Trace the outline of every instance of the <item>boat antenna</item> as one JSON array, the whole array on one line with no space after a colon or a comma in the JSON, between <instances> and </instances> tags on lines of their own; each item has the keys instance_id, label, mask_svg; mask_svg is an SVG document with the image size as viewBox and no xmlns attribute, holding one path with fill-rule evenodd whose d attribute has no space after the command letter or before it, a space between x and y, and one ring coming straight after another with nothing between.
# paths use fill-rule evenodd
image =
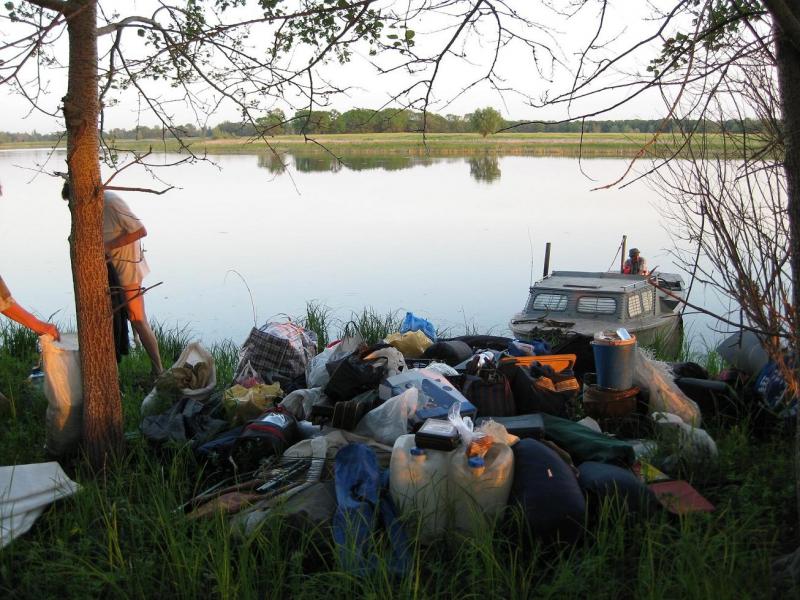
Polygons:
<instances>
[{"instance_id":1,"label":"boat antenna","mask_svg":"<svg viewBox=\"0 0 800 600\"><path fill-rule=\"evenodd\" d=\"M529 287L532 287L533 283L534 258L534 253L530 228L528 225L528 234L530 250L530 262L529 283Z\"/></svg>"},{"instance_id":2,"label":"boat antenna","mask_svg":"<svg viewBox=\"0 0 800 600\"><path fill-rule=\"evenodd\" d=\"M614 265L618 256L620 256L620 250L622 250L621 263L624 266L624 255L627 236L623 236L622 241L618 247L616 252L607 270L609 272L611 272ZM621 267L620 272L624 271Z\"/></svg>"}]
</instances>

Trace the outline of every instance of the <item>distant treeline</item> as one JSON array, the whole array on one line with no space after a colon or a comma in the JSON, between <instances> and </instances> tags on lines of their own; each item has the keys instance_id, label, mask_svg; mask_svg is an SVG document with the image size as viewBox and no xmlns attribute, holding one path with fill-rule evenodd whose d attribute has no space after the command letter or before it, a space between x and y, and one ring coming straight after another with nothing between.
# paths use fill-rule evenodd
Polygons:
<instances>
[{"instance_id":1,"label":"distant treeline","mask_svg":"<svg viewBox=\"0 0 800 600\"><path fill-rule=\"evenodd\" d=\"M424 130L430 133L468 133L480 131L480 126L472 114L462 115L429 113L424 120L421 112L408 110L388 109L377 111L370 109L358 108L346 111L299 111L288 117L281 109L274 110L257 120L255 124L224 121L213 127L201 127L191 124L176 127L176 133L183 137L230 138L235 137L256 137L260 135L304 134L391 133L412 133ZM502 121L505 127L513 127L512 132L531 133L578 133L582 130L587 133L652 133L662 126L662 120L626 119L560 123L526 123L519 121ZM154 127L141 126L131 129L114 128L105 132L107 139L146 139L173 138L172 133L160 126ZM763 129L759 120L747 119L721 123L709 121L702 124L699 130L711 133L726 131L733 133L756 132ZM35 131L30 133L0 132L0 143L54 141L62 137L63 133L39 133ZM691 128L696 122L673 122L666 124L665 131Z\"/></svg>"}]
</instances>

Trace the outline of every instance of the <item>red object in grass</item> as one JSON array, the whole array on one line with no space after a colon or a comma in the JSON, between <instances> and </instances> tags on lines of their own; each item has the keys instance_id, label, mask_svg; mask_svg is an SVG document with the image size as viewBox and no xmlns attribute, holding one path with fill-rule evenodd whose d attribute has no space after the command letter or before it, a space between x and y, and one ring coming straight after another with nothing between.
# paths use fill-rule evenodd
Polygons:
<instances>
[{"instance_id":1,"label":"red object in grass","mask_svg":"<svg viewBox=\"0 0 800 600\"><path fill-rule=\"evenodd\" d=\"M680 481L667 481L654 483L648 486L655 495L662 506L671 513L681 515L697 512L713 512L716 508L694 488L688 482L679 480Z\"/></svg>"}]
</instances>

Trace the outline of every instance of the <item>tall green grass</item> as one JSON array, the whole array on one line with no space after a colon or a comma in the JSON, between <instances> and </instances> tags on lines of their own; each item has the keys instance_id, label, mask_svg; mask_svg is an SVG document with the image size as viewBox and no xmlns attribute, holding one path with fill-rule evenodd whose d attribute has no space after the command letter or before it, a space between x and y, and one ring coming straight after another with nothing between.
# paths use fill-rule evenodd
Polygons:
<instances>
[{"instance_id":1,"label":"tall green grass","mask_svg":"<svg viewBox=\"0 0 800 600\"><path fill-rule=\"evenodd\" d=\"M368 307L357 313L352 313L351 318L342 329L343 336L349 336L356 333L360 335L365 342L369 345L375 344L386 338L390 334L398 331L402 322L401 311L390 311L382 315L372 307Z\"/></svg>"},{"instance_id":2,"label":"tall green grass","mask_svg":"<svg viewBox=\"0 0 800 600\"><path fill-rule=\"evenodd\" d=\"M179 507L203 488L205 472L187 447L157 453L141 438L129 442L127 452L103 475L95 478L79 459L66 468L83 489L75 496L57 503L42 515L30 532L0 552L0 598L327 598L565 598L756 598L769 596L769 560L794 548L798 532L792 472L792 438L778 433L764 438L755 437L748 421L710 430L720 449L719 461L683 474L717 507L715 513L673 518L663 513L647 519L634 517L607 504L588 522L583 539L574 547L545 546L529 538L520 515L513 511L498 530L488 527L469 537L453 534L426 547L412 535L412 569L400 577L392 573L385 537L375 534L375 571L359 577L343 570L328 528L298 528L277 512L252 533L244 537L223 514L203 520L188 520ZM43 462L45 399L25 378L36 359L36 337L5 323L0 326L0 391L26 408L0 418L0 464ZM119 366L127 428L134 431L138 424L138 406L148 389L149 362L142 349L135 349ZM399 316L366 309L346 325L373 341L398 327ZM228 342L212 346L221 386L228 383L237 359L237 345ZM180 328L156 327L167 365L188 338Z\"/></svg>"}]
</instances>

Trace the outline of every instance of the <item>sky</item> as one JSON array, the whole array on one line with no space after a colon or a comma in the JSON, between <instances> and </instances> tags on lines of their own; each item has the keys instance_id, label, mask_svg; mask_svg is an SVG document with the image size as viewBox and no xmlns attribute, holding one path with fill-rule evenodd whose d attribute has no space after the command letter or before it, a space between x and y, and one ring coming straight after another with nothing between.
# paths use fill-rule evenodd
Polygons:
<instances>
[{"instance_id":1,"label":"sky","mask_svg":"<svg viewBox=\"0 0 800 600\"><path fill-rule=\"evenodd\" d=\"M508 0L509 4L536 27L505 19L513 31L534 40L541 70L537 70L530 48L516 42L502 48L496 67L498 91L485 81L460 94L463 87L485 73L494 53L495 29L491 19L482 20L474 31L465 31L440 65L429 108L435 112L465 114L483 106L495 106L508 119L555 120L597 110L613 103L612 96L592 97L568 106L536 108L529 102L569 87L581 50L594 38L599 22L599 1L589 0L583 10L571 16L558 15L544 3L531 0ZM411 74L403 70L379 75L374 63L385 69L397 64L399 56L385 52L371 58L362 45L354 47L352 59L344 65L334 61L314 70L318 81L329 81L349 91L334 98L328 108L380 107L397 91L432 75L430 70ZM611 4L604 18L604 29L594 46L609 43L609 50L596 49L593 56L603 59L657 27L645 18L651 13L650 3L622 0ZM31 109L30 102L4 84L0 88L3 109L0 113L0 130L50 132L64 129L61 119ZM105 111L105 128L154 125L158 122L138 93L131 91L110 93ZM408 25L416 32L416 53L429 57L448 42L457 20L442 14L424 13ZM167 103L169 114L179 123L216 122L240 119L240 110L232 102L219 102L219 97L196 84L192 91L209 106L216 106L211 115L199 117L186 103L179 100ZM646 94L598 118L660 118L665 112L663 100L653 94ZM66 67L61 65L40 70L46 89L39 103L50 113L60 114L60 101L66 90ZM634 72L642 72L648 60L656 54L660 41L636 53L633 59L622 65L625 72L612 73L606 83L616 83ZM127 29L121 46L129 57L140 56L150 51L133 29ZM261 108L278 107L289 113L305 103L290 91L275 100L261 99ZM124 15L108 15L111 21L132 14L150 15L156 3L146 0L125 3ZM177 97L174 89L159 82L142 81L151 97L169 100ZM256 30L249 50L262 54L272 31ZM0 22L0 40L7 41L19 35L20 25L4 20ZM300 45L290 51L295 66L304 64L307 55ZM67 55L66 36L61 36L53 45L57 58ZM561 66L551 70L544 45L551 49ZM119 2L100 2L106 13L114 9L121 11ZM112 36L101 38L101 54L110 47ZM253 16L251 8L227 16ZM23 73L28 81L35 76L32 66ZM569 6L567 1L553 4ZM382 5L398 4L387 0Z\"/></svg>"}]
</instances>

